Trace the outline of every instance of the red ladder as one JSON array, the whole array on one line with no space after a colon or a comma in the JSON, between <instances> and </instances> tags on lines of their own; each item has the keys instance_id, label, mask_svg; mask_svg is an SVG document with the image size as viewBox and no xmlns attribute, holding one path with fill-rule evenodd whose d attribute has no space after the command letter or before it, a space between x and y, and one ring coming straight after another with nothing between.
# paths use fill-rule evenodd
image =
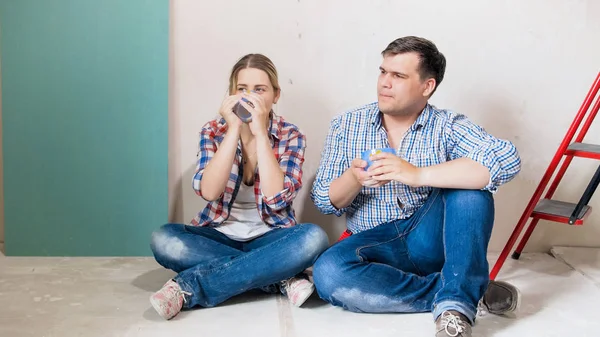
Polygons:
<instances>
[{"instance_id":1,"label":"red ladder","mask_svg":"<svg viewBox=\"0 0 600 337\"><path fill-rule=\"evenodd\" d=\"M600 72L596 78L577 114L539 184L490 274L490 279L494 280L502 267L509 253L529 219L531 218L531 222L513 255L512 259L518 259L522 251L540 219L573 225L582 225L593 209L587 204L600 183L600 165L578 203L570 203L551 199L574 156L600 160L600 145L586 144L582 142L600 108L600 94L592 109L588 111L600 88ZM563 162L543 200L541 197L562 158ZM586 115L586 119L574 142L572 142L574 136Z\"/></svg>"}]
</instances>

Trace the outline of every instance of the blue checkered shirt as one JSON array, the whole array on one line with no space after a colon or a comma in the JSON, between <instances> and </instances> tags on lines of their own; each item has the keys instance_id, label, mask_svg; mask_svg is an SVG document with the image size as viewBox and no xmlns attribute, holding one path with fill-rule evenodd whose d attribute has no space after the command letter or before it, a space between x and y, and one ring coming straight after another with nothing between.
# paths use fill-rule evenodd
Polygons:
<instances>
[{"instance_id":1,"label":"blue checkered shirt","mask_svg":"<svg viewBox=\"0 0 600 337\"><path fill-rule=\"evenodd\" d=\"M332 205L329 196L329 189L331 182L343 174L350 166L351 160L361 157L362 151L375 148L389 147L386 131L383 126L377 103L373 103L338 116L332 120L311 194L311 198L319 210L325 214L346 215L348 229L354 233L370 229L384 223L398 219L404 219L409 217L424 204L432 188L428 187L411 187L395 181L378 188L363 187L352 203L347 208L337 209ZM464 115L447 110L441 110L428 104L415 122L406 133L396 154L416 166L421 167L430 166L463 157L471 158L488 168L490 172L490 181L484 189L495 193L500 185L508 182L520 171L521 161L516 148L511 142L493 137L482 128L471 121Z\"/></svg>"}]
</instances>

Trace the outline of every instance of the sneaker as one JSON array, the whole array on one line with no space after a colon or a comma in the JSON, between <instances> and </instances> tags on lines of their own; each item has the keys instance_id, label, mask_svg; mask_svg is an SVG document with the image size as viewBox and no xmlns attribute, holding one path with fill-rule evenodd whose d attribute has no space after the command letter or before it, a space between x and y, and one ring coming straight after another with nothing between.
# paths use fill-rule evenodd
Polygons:
<instances>
[{"instance_id":1,"label":"sneaker","mask_svg":"<svg viewBox=\"0 0 600 337\"><path fill-rule=\"evenodd\" d=\"M313 283L306 279L302 278L298 278L294 277L287 280L282 281L282 292L287 295L287 296L290 301L294 306L299 307L309 298L314 291L315 288Z\"/></svg>"},{"instance_id":2,"label":"sneaker","mask_svg":"<svg viewBox=\"0 0 600 337\"><path fill-rule=\"evenodd\" d=\"M472 329L468 319L462 314L456 311L446 311L441 314L436 321L436 333L435 337L471 337Z\"/></svg>"},{"instance_id":3,"label":"sneaker","mask_svg":"<svg viewBox=\"0 0 600 337\"><path fill-rule=\"evenodd\" d=\"M150 297L150 301L153 307L161 317L168 320L177 315L181 310L185 301L184 295L192 296L191 293L183 291L179 285L173 280L169 280L161 289Z\"/></svg>"},{"instance_id":4,"label":"sneaker","mask_svg":"<svg viewBox=\"0 0 600 337\"><path fill-rule=\"evenodd\" d=\"M514 312L518 310L520 306L521 297L520 292L516 287L506 282L500 281L490 281L487 289L479 304L480 309L496 315L502 315Z\"/></svg>"}]
</instances>

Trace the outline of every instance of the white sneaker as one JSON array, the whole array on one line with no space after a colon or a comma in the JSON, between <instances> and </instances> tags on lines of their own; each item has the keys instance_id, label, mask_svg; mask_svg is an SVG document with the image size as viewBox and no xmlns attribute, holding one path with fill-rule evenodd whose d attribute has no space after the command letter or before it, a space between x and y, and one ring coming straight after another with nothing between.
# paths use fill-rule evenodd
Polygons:
<instances>
[{"instance_id":1,"label":"white sneaker","mask_svg":"<svg viewBox=\"0 0 600 337\"><path fill-rule=\"evenodd\" d=\"M289 300L294 306L299 307L309 298L314 291L315 288L313 283L303 278L290 278L290 279L282 281L282 286L285 293L286 293Z\"/></svg>"}]
</instances>

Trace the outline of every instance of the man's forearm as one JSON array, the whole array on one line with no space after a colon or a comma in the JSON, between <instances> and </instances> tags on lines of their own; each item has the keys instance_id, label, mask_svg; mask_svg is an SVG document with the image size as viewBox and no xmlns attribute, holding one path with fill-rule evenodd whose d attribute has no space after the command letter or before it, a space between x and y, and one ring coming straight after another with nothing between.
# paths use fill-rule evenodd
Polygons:
<instances>
[{"instance_id":1,"label":"man's forearm","mask_svg":"<svg viewBox=\"0 0 600 337\"><path fill-rule=\"evenodd\" d=\"M420 186L427 186L440 188L475 189L481 189L488 185L490 178L490 173L487 167L469 158L461 158L432 166L421 168L419 183Z\"/></svg>"},{"instance_id":2,"label":"man's forearm","mask_svg":"<svg viewBox=\"0 0 600 337\"><path fill-rule=\"evenodd\" d=\"M356 179L353 174L351 168L347 170L343 174L332 182L329 189L329 197L333 206L339 209L349 206L356 197L361 190L362 186Z\"/></svg>"}]
</instances>

